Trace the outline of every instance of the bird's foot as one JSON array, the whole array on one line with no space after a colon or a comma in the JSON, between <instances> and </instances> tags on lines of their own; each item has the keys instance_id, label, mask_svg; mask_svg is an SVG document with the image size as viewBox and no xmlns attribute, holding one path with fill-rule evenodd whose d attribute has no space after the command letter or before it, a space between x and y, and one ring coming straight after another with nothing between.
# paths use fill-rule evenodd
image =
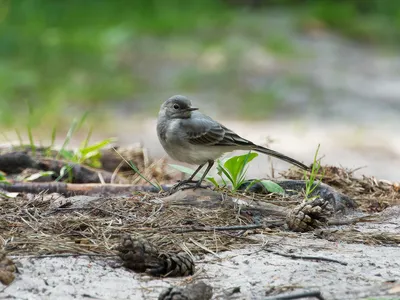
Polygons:
<instances>
[{"instance_id":1,"label":"bird's foot","mask_svg":"<svg viewBox=\"0 0 400 300\"><path fill-rule=\"evenodd\" d=\"M181 190L192 189L194 190L199 188L206 189L212 187L208 185L195 184L194 186L192 185L193 186L186 185L188 186L183 186L183 187L179 189Z\"/></svg>"},{"instance_id":2,"label":"bird's foot","mask_svg":"<svg viewBox=\"0 0 400 300\"><path fill-rule=\"evenodd\" d=\"M194 190L198 188L208 188L211 186L201 185L201 182L196 180L183 180L181 181L180 181L172 187L171 188L169 192L169 194L171 194L176 192L179 190L193 189Z\"/></svg>"},{"instance_id":3,"label":"bird's foot","mask_svg":"<svg viewBox=\"0 0 400 300\"><path fill-rule=\"evenodd\" d=\"M177 186L181 185L190 184L197 184L198 182L198 180L191 180L193 179L189 180L188 179L186 180L178 180L178 183L176 184Z\"/></svg>"},{"instance_id":4,"label":"bird's foot","mask_svg":"<svg viewBox=\"0 0 400 300\"><path fill-rule=\"evenodd\" d=\"M181 180L170 189L175 190L177 190L181 187L189 184L197 184L198 182L199 181L189 180Z\"/></svg>"}]
</instances>

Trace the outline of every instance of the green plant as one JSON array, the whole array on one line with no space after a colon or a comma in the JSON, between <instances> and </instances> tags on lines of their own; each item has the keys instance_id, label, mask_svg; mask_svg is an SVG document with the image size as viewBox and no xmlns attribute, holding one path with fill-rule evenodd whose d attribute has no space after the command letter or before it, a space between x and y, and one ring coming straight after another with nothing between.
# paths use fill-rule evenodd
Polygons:
<instances>
[{"instance_id":1,"label":"green plant","mask_svg":"<svg viewBox=\"0 0 400 300\"><path fill-rule=\"evenodd\" d=\"M10 184L5 175L3 174L5 173L0 172L0 183Z\"/></svg>"},{"instance_id":2,"label":"green plant","mask_svg":"<svg viewBox=\"0 0 400 300\"><path fill-rule=\"evenodd\" d=\"M249 152L246 154L232 157L227 159L222 163L219 159L217 162L217 173L220 177L220 181L222 182L222 186L213 176L206 176L206 180L210 182L217 188L223 187L227 186L227 181L231 184L233 192L237 192L243 185L246 181L246 176L248 168L248 164L259 154L255 153ZM267 180L259 180L257 179L250 182L246 188L247 192L255 183L261 183L267 190L271 192L283 194L284 190L277 184L271 181ZM193 174L194 170L183 166L170 164L170 166L184 173L189 175ZM203 174L200 172L195 176L200 179Z\"/></svg>"},{"instance_id":3,"label":"green plant","mask_svg":"<svg viewBox=\"0 0 400 300\"><path fill-rule=\"evenodd\" d=\"M34 155L35 157L36 151L36 147L34 141L32 131L32 129L29 125L27 129L28 134L29 142L31 149L33 157Z\"/></svg>"},{"instance_id":4,"label":"green plant","mask_svg":"<svg viewBox=\"0 0 400 300\"><path fill-rule=\"evenodd\" d=\"M39 172L32 174L25 178L23 178L23 181L30 182L30 181L34 181L39 178L44 177L49 177L54 175L54 172L52 171L42 171L40 172Z\"/></svg>"},{"instance_id":5,"label":"green plant","mask_svg":"<svg viewBox=\"0 0 400 300\"><path fill-rule=\"evenodd\" d=\"M312 168L309 177L306 171L304 171L304 180L306 181L305 198L307 200L312 200L315 198L311 196L317 187L321 184L320 180L317 180L317 176L321 168L321 159L317 159L320 147L319 143L317 149L315 153ZM324 177L324 170L320 178L321 179Z\"/></svg>"},{"instance_id":6,"label":"green plant","mask_svg":"<svg viewBox=\"0 0 400 300\"><path fill-rule=\"evenodd\" d=\"M54 149L56 137L57 131L57 129L55 125L52 130L51 137L51 143L49 147L47 147L45 154L48 158L49 157L52 155L53 148Z\"/></svg>"},{"instance_id":7,"label":"green plant","mask_svg":"<svg viewBox=\"0 0 400 300\"><path fill-rule=\"evenodd\" d=\"M79 148L73 151L67 150L66 149L74 133L80 129L85 121L87 117L88 113L86 113L79 119L74 119L68 131L65 139L62 146L57 155L57 159L60 155L66 160L73 163L80 164L84 163L89 166L97 168L101 167L101 161L100 163L101 154L101 150L112 142L114 140L112 138L106 139L92 145L89 145L89 141L92 133L92 128L89 132L85 140L84 140ZM61 180L67 173L69 177L69 181L72 181L72 166L68 165L62 168L59 176L56 180L57 181ZM54 145L55 138L57 129L53 128L52 135L52 145Z\"/></svg>"},{"instance_id":8,"label":"green plant","mask_svg":"<svg viewBox=\"0 0 400 300\"><path fill-rule=\"evenodd\" d=\"M57 158L61 155L64 155L65 149L68 145L74 133L78 130L79 130L82 125L85 121L88 115L88 112L85 112L81 117L80 119L74 118L70 127L65 138L62 146L56 158Z\"/></svg>"},{"instance_id":9,"label":"green plant","mask_svg":"<svg viewBox=\"0 0 400 300\"><path fill-rule=\"evenodd\" d=\"M83 163L89 166L96 168L100 168L101 166L100 157L101 159L101 150L112 142L114 140L111 138L105 139L99 142L92 145L89 145L85 142L77 149L74 151L65 151L67 150L60 151L63 158L71 162L79 164Z\"/></svg>"},{"instance_id":10,"label":"green plant","mask_svg":"<svg viewBox=\"0 0 400 300\"><path fill-rule=\"evenodd\" d=\"M17 129L15 129L17 137L18 138L20 147L23 147L23 143L21 135L19 130Z\"/></svg>"},{"instance_id":11,"label":"green plant","mask_svg":"<svg viewBox=\"0 0 400 300\"><path fill-rule=\"evenodd\" d=\"M79 164L83 163L89 166L97 168L101 167L101 161L100 163L101 154L101 150L108 145L114 140L110 138L111 139L105 139L99 142L92 145L87 145L87 139L83 144L83 145L74 151L61 150L59 152L64 159L72 163ZM55 180L58 181L62 179L67 173L69 177L69 181L72 181L72 173L71 175L72 166L70 165L62 167L60 176Z\"/></svg>"},{"instance_id":12,"label":"green plant","mask_svg":"<svg viewBox=\"0 0 400 300\"><path fill-rule=\"evenodd\" d=\"M217 167L218 174L226 186L226 182L222 176L223 174L227 178L232 185L232 191L234 192L238 190L242 185L245 181L245 177L247 172L248 167L248 163L252 161L259 154L253 152L249 152L246 154L232 157L226 160L223 164L219 161Z\"/></svg>"}]
</instances>

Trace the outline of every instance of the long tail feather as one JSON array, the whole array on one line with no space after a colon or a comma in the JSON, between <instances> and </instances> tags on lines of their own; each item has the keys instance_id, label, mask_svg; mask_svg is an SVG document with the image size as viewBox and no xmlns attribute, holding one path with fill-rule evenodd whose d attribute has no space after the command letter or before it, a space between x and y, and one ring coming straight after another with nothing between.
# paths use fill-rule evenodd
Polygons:
<instances>
[{"instance_id":1,"label":"long tail feather","mask_svg":"<svg viewBox=\"0 0 400 300\"><path fill-rule=\"evenodd\" d=\"M298 161L273 150L260 146L256 145L253 149L254 150L261 153L272 156L292 164L304 170L310 170L310 168Z\"/></svg>"}]
</instances>

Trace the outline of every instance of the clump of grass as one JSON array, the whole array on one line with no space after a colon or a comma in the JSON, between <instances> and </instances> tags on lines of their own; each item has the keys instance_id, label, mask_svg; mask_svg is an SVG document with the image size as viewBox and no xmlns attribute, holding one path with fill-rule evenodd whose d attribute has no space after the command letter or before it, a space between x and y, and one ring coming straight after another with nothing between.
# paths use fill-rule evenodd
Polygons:
<instances>
[{"instance_id":1,"label":"clump of grass","mask_svg":"<svg viewBox=\"0 0 400 300\"><path fill-rule=\"evenodd\" d=\"M90 145L89 142L92 133L92 129L90 129L88 134L84 141L82 142L81 146L74 151L66 150L73 136L82 126L87 118L88 114L86 111L79 119L75 118L72 123L68 131L61 148L58 152L56 158L61 157L71 163L80 164L84 163L89 166L97 168L101 167L101 161L100 163L101 154L101 150L112 142L114 140L111 138L105 139L97 143ZM62 167L59 177L55 180L57 181L61 180L65 175L68 175L68 180L72 182L72 167L69 165ZM54 146L55 141L56 137L56 130L57 129L53 128L51 139L52 140L51 144ZM48 150L51 151L52 147Z\"/></svg>"},{"instance_id":2,"label":"clump of grass","mask_svg":"<svg viewBox=\"0 0 400 300\"><path fill-rule=\"evenodd\" d=\"M36 152L36 147L34 141L32 132L33 118L33 108L31 104L31 102L27 101L28 113L28 121L27 130L29 141L29 142L31 149L33 155L35 156Z\"/></svg>"},{"instance_id":3,"label":"clump of grass","mask_svg":"<svg viewBox=\"0 0 400 300\"><path fill-rule=\"evenodd\" d=\"M316 179L318 178L317 177L321 168L321 159L317 159L320 147L319 143L318 146L314 156L313 163L310 175L308 176L307 172L305 170L304 173L304 179L306 182L305 195L305 199L308 200L313 200L312 194L321 183L321 181ZM322 179L324 175L324 171L321 176L321 180Z\"/></svg>"}]
</instances>

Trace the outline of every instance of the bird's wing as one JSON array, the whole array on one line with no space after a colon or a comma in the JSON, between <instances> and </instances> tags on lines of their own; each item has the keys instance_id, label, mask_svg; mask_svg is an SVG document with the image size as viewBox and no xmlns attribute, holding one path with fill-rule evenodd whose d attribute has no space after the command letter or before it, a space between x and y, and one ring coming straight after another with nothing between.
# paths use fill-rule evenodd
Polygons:
<instances>
[{"instance_id":1,"label":"bird's wing","mask_svg":"<svg viewBox=\"0 0 400 300\"><path fill-rule=\"evenodd\" d=\"M225 134L224 139L218 144L221 146L235 146L244 147L244 148L256 146L255 144L250 141L243 138L231 130L220 124L220 125L224 130Z\"/></svg>"},{"instance_id":2,"label":"bird's wing","mask_svg":"<svg viewBox=\"0 0 400 300\"><path fill-rule=\"evenodd\" d=\"M186 137L191 144L196 145L214 145L218 143L224 139L225 132L223 128L217 123L213 121L206 118L199 118L195 119L184 120L180 123L183 129L186 134Z\"/></svg>"},{"instance_id":3,"label":"bird's wing","mask_svg":"<svg viewBox=\"0 0 400 300\"><path fill-rule=\"evenodd\" d=\"M193 118L185 122L182 122L182 126L184 127L188 139L190 143L195 145L222 146L256 146L252 143L242 138L235 133L224 126L213 120L207 117L201 118Z\"/></svg>"}]
</instances>

